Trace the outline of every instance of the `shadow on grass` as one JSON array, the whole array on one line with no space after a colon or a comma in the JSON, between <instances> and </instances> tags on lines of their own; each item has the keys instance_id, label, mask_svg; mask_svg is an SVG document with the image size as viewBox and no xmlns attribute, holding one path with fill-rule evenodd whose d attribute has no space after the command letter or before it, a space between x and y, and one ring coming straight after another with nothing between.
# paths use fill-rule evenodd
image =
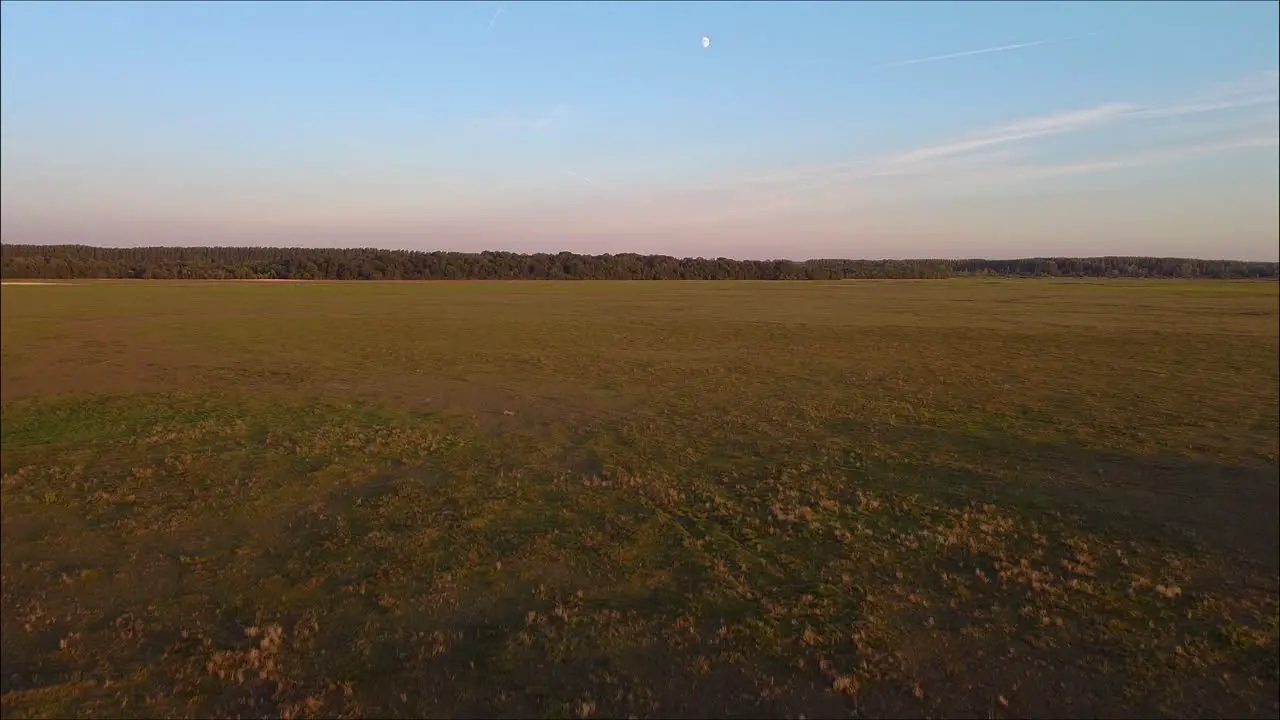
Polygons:
<instances>
[{"instance_id":1,"label":"shadow on grass","mask_svg":"<svg viewBox=\"0 0 1280 720\"><path fill-rule=\"evenodd\" d=\"M1070 634L1074 646L1038 650L975 619L987 592L935 612L941 635L895 626L889 648L854 647L849 635L875 605L867 596L918 591L946 601L950 586L928 587L929 577L855 576L842 586L839 572L858 573L852 558L895 547L904 535L835 540L830 528L858 520L856 490L917 494L959 506L992 502L1024 515L1047 514L1083 522L1107 536L1137 536L1158 548L1205 546L1255 564L1276 564L1277 471L1092 452L1085 449L984 439L927 428L879 429L879 443L950 451L937 462L865 461L845 467L823 466L843 496L811 497L805 469L794 478L773 472L786 463L805 464L805 449L763 448L753 467L741 453L731 453L734 479L722 482L722 459L690 457L682 474L623 478L620 457L634 451L616 437L607 451L568 447L565 471L614 484L573 486L546 466L523 477L462 477L434 464L348 477L321 492L303 483L291 487L278 513L213 524L190 552L219 546L191 567L157 553L185 539L158 532L141 541L143 563L124 563L125 548L104 548L100 563L113 578L97 589L109 612L84 613L85 592L59 589L35 562L53 557L53 545L32 547L32 569L5 578L5 610L45 605L36 633L5 619L4 683L7 707L40 708L36 695L95 676L100 683L76 698L94 715L530 716L623 715L709 717L794 715L916 717L926 713L994 715L1006 683L1022 684L1015 711L1026 716L1152 715L1162 711L1149 684L1122 698L1124 672L1090 667L1120 653L1107 635ZM836 692L822 660L851 673L862 662L864 681L856 694ZM970 573L975 557L929 557L923 570ZM814 628L833 637L820 650L801 641ZM1161 615L1158 633L1176 634L1184 628ZM629 567L623 551L657 567ZM156 594L118 591L150 582ZM266 643L273 624L281 628L279 646ZM138 697L150 705L121 706L120 697ZM892 678L879 663L902 665ZM250 555L234 554L241 536ZM736 636L718 637L721 622ZM755 538L742 532L754 520Z\"/></svg>"},{"instance_id":2,"label":"shadow on grass","mask_svg":"<svg viewBox=\"0 0 1280 720\"><path fill-rule=\"evenodd\" d=\"M1276 570L1280 568L1280 464L1245 466L1184 458L1123 455L1079 447L1021 441L1013 438L985 438L933 428L898 427L878 430L879 442L917 449L940 449L950 462L895 461L872 463L864 478L872 485L959 501L1006 503L1030 512L1076 516L1096 529L1142 535L1185 548L1201 545L1221 555Z\"/></svg>"}]
</instances>

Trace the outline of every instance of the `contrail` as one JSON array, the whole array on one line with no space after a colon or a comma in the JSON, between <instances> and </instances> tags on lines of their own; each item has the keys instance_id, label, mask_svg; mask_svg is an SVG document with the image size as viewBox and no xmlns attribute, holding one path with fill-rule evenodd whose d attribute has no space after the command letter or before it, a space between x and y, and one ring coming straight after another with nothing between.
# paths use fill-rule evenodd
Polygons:
<instances>
[{"instance_id":1,"label":"contrail","mask_svg":"<svg viewBox=\"0 0 1280 720\"><path fill-rule=\"evenodd\" d=\"M878 66L874 69L883 69L952 59L976 55L1008 51L1052 44L1088 37L1096 36L1095 32L1080 35L1018 43L940 55L901 61Z\"/></svg>"},{"instance_id":2,"label":"contrail","mask_svg":"<svg viewBox=\"0 0 1280 720\"><path fill-rule=\"evenodd\" d=\"M490 31L491 30L501 14L503 10L503 8L500 4L487 26L486 31Z\"/></svg>"}]
</instances>

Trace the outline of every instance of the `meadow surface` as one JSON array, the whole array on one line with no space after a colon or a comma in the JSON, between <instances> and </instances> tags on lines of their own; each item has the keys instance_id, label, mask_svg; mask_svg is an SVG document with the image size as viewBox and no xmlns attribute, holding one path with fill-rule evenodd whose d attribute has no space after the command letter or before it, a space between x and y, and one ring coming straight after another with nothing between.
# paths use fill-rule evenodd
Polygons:
<instances>
[{"instance_id":1,"label":"meadow surface","mask_svg":"<svg viewBox=\"0 0 1280 720\"><path fill-rule=\"evenodd\" d=\"M223 716L1197 716L1277 717L1280 556L1280 300L1276 283L977 280L966 281L293 283L97 282L0 288L2 517L0 703L4 717Z\"/></svg>"}]
</instances>

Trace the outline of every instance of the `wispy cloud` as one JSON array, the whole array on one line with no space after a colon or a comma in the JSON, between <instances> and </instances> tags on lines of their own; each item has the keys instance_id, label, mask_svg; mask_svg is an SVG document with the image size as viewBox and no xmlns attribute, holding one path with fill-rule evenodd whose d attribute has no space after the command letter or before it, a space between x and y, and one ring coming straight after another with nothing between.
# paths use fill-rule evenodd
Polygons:
<instances>
[{"instance_id":1,"label":"wispy cloud","mask_svg":"<svg viewBox=\"0 0 1280 720\"><path fill-rule=\"evenodd\" d=\"M845 184L877 178L950 172L975 172L994 165L1008 165L1016 158L1025 157L1028 145L1066 134L1100 131L1124 123L1209 116L1231 110L1280 104L1280 93L1276 92L1278 74L1274 70L1216 86L1183 101L1162 105L1142 105L1130 102L1110 102L1092 107L1018 120L935 144L926 145L876 157L846 161L805 168L788 168L717 186L727 190L732 186L811 187L816 184ZM1224 151L1237 147L1223 145L1219 149ZM1100 170L1111 166L1092 165Z\"/></svg>"},{"instance_id":2,"label":"wispy cloud","mask_svg":"<svg viewBox=\"0 0 1280 720\"><path fill-rule=\"evenodd\" d=\"M1005 52L1054 44L1097 36L1096 32L1078 35L1030 41L982 48L931 56L910 59L879 65L874 69L884 69L950 60L979 55Z\"/></svg>"},{"instance_id":3,"label":"wispy cloud","mask_svg":"<svg viewBox=\"0 0 1280 720\"><path fill-rule=\"evenodd\" d=\"M569 114L569 108L564 105L558 105L545 112L524 116L502 116L476 121L476 125L483 128L493 130L523 130L527 131L552 129L562 123Z\"/></svg>"},{"instance_id":4,"label":"wispy cloud","mask_svg":"<svg viewBox=\"0 0 1280 720\"><path fill-rule=\"evenodd\" d=\"M1022 119L939 143L917 147L877 157L845 161L817 166L780 169L745 179L705 185L703 190L749 187L807 187L817 184L846 183L877 178L923 175L948 170L978 169L993 162L1009 161L1019 154L1016 147L1021 142L1102 127L1137 111L1138 106L1130 103L1107 103L1095 107Z\"/></svg>"},{"instance_id":5,"label":"wispy cloud","mask_svg":"<svg viewBox=\"0 0 1280 720\"><path fill-rule=\"evenodd\" d=\"M617 194L608 202L584 209L582 220L618 227L699 226L721 223L742 223L779 214L845 207L867 197L907 197L927 189L1021 183L1147 166L1228 152L1257 151L1277 147L1280 131L1265 124L1205 126L1210 131L1172 141L1166 136L1145 136L1140 147L1065 161L1044 160L1040 144L1070 133L1095 133L1113 129L1125 123L1165 122L1172 117L1183 123L1195 116L1208 119L1235 109L1277 103L1273 72L1212 88L1206 92L1163 105L1111 102L1071 111L1021 119L943 141L874 156L801 167L780 168L752 176L663 191Z\"/></svg>"},{"instance_id":6,"label":"wispy cloud","mask_svg":"<svg viewBox=\"0 0 1280 720\"><path fill-rule=\"evenodd\" d=\"M1197 95L1184 102L1162 107L1143 108L1134 114L1139 117L1170 118L1240 108L1273 105L1280 101L1280 71L1273 69L1253 75L1217 85L1206 92Z\"/></svg>"},{"instance_id":7,"label":"wispy cloud","mask_svg":"<svg viewBox=\"0 0 1280 720\"><path fill-rule=\"evenodd\" d=\"M610 183L600 181L596 178L592 176L566 169L565 174L581 183L598 189L609 190L615 190L614 186Z\"/></svg>"},{"instance_id":8,"label":"wispy cloud","mask_svg":"<svg viewBox=\"0 0 1280 720\"><path fill-rule=\"evenodd\" d=\"M1136 106L1126 103L1108 103L1096 107L1027 119L1007 124L967 138L935 146L919 148L899 154L886 160L891 163L907 163L958 155L980 149L1003 145L1028 139L1078 131L1106 124L1136 110Z\"/></svg>"},{"instance_id":9,"label":"wispy cloud","mask_svg":"<svg viewBox=\"0 0 1280 720\"><path fill-rule=\"evenodd\" d=\"M1280 133L1247 133L1225 138L1114 156L1079 162L1036 164L1014 164L1006 166L994 166L982 172L952 175L943 182L970 184L1000 184L1096 173L1120 169L1142 167L1235 151L1280 147Z\"/></svg>"},{"instance_id":10,"label":"wispy cloud","mask_svg":"<svg viewBox=\"0 0 1280 720\"><path fill-rule=\"evenodd\" d=\"M486 32L491 31L497 21L501 15L503 11L503 7L499 5L490 20L486 28Z\"/></svg>"}]
</instances>

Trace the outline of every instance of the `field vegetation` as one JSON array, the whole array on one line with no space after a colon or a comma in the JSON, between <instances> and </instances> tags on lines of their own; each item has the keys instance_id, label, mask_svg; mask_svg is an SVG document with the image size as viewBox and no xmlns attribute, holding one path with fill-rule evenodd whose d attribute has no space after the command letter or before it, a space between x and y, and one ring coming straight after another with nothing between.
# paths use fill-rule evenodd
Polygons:
<instances>
[{"instance_id":1,"label":"field vegetation","mask_svg":"<svg viewBox=\"0 0 1280 720\"><path fill-rule=\"evenodd\" d=\"M1280 645L1280 299L1275 282L966 279L927 281L302 283L86 281L0 288L1 706L4 717L935 716L1277 716Z\"/></svg>"}]
</instances>

